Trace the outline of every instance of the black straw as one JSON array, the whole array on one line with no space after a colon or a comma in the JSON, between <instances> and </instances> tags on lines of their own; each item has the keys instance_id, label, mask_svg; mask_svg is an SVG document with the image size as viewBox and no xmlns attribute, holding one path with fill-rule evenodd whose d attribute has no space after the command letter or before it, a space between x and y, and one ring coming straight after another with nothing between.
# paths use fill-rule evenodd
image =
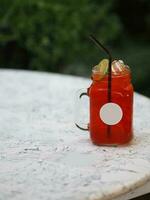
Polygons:
<instances>
[{"instance_id":1,"label":"black straw","mask_svg":"<svg viewBox=\"0 0 150 200\"><path fill-rule=\"evenodd\" d=\"M90 35L89 38L94 42L97 47L103 49L105 53L107 53L109 61L108 70L108 102L111 102L112 98L111 100L111 92L112 84L111 86L112 80L112 71L111 69L112 57L108 49L101 44L93 35ZM111 132L111 127L108 125L107 132L109 136Z\"/></svg>"}]
</instances>

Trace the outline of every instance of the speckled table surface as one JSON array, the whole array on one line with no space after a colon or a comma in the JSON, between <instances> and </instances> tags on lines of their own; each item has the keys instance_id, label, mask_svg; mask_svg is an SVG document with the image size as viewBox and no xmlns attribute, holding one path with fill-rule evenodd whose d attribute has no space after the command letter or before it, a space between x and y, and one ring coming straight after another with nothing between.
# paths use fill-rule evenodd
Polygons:
<instances>
[{"instance_id":1,"label":"speckled table surface","mask_svg":"<svg viewBox=\"0 0 150 200\"><path fill-rule=\"evenodd\" d=\"M5 70L1 70L0 73L0 200L28 200L26 199L38 200L107 200L115 198L142 186L150 181L150 125L149 121L150 117L150 99L135 93L134 131L135 137L131 144L123 147L100 147L92 145L87 132L82 132L75 127L73 122L74 98L74 94L77 89L89 86L90 80L77 77L54 74L21 71Z\"/></svg>"}]
</instances>

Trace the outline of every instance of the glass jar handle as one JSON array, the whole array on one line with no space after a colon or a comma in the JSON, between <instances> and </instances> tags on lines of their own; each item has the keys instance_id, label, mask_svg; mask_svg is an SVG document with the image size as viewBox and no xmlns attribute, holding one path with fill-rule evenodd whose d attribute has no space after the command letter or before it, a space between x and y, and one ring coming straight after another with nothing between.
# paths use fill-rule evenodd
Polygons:
<instances>
[{"instance_id":1,"label":"glass jar handle","mask_svg":"<svg viewBox=\"0 0 150 200\"><path fill-rule=\"evenodd\" d=\"M75 123L76 127L84 131L88 131L89 129L89 124L84 124L83 126L83 122L82 125L78 125L81 124L81 123L76 121L79 121L79 116L80 114L80 118L83 114L83 109L82 111L82 115L81 112L81 104L80 106L81 102L80 101L82 97L86 96L90 97L88 95L87 89L81 89L79 90L78 90L76 95L76 99L75 104L76 102L75 111L75 117L76 115L75 119ZM87 115L87 113L84 114Z\"/></svg>"}]
</instances>

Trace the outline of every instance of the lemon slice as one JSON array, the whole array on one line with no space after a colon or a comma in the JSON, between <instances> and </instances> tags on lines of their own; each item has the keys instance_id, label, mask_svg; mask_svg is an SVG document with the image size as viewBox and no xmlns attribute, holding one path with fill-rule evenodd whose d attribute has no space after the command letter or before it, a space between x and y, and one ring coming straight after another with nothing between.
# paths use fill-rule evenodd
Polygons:
<instances>
[{"instance_id":1,"label":"lemon slice","mask_svg":"<svg viewBox=\"0 0 150 200\"><path fill-rule=\"evenodd\" d=\"M104 59L102 60L101 60L99 64L98 63L100 73L103 73L101 74L106 75L108 71L109 60L108 59Z\"/></svg>"},{"instance_id":2,"label":"lemon slice","mask_svg":"<svg viewBox=\"0 0 150 200\"><path fill-rule=\"evenodd\" d=\"M100 61L100 63L93 68L94 73L93 76L95 80L99 80L103 79L106 75L108 71L109 60L108 59L104 59Z\"/></svg>"}]
</instances>

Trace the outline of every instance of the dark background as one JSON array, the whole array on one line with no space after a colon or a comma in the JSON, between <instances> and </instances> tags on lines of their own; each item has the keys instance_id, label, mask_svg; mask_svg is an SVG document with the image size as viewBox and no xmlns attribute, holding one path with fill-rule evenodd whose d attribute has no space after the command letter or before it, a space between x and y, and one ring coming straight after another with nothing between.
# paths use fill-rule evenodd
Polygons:
<instances>
[{"instance_id":1,"label":"dark background","mask_svg":"<svg viewBox=\"0 0 150 200\"><path fill-rule=\"evenodd\" d=\"M88 77L91 72L91 68L99 62L105 56L88 40L88 35L92 33L110 49L114 58L122 59L131 67L134 86L137 91L150 97L150 12L150 0L70 0L59 1L57 0L0 0L0 68L8 68L34 70L53 72L77 75Z\"/></svg>"}]
</instances>

